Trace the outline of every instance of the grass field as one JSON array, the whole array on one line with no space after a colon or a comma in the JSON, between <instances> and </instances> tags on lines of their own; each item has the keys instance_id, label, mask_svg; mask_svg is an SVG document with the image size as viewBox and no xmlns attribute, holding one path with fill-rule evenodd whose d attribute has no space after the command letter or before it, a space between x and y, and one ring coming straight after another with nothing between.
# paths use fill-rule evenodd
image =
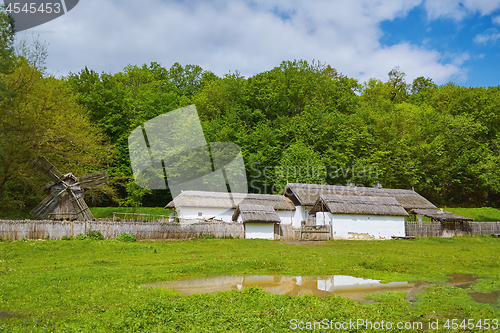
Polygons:
<instances>
[{"instance_id":1,"label":"grass field","mask_svg":"<svg viewBox=\"0 0 500 333\"><path fill-rule=\"evenodd\" d=\"M92 207L90 209L95 218L112 218L114 212L121 213L132 213L141 214L162 215L169 216L171 209L166 209L162 207ZM119 214L118 215L121 219L123 215Z\"/></svg>"},{"instance_id":2,"label":"grass field","mask_svg":"<svg viewBox=\"0 0 500 333\"><path fill-rule=\"evenodd\" d=\"M157 215L169 215L171 211L170 209L166 209L163 207L90 207L90 209L95 218L113 218L113 212L124 213L135 213ZM30 209L25 209L21 211L21 215L18 211L6 212L0 215L1 218L18 219L16 218L25 219L35 219L29 214Z\"/></svg>"},{"instance_id":3,"label":"grass field","mask_svg":"<svg viewBox=\"0 0 500 333\"><path fill-rule=\"evenodd\" d=\"M91 207L90 209L95 218L113 218L113 212L124 213L136 213L158 215L170 215L170 210L163 207ZM443 208L443 209L463 216L472 218L478 222L493 222L500 221L500 209L488 207L484 207L480 208ZM21 211L21 219L32 219L33 217L29 214L29 210L28 209ZM1 216L5 218L18 218L18 212L12 212ZM430 221L430 218L423 217L423 221Z\"/></svg>"},{"instance_id":4,"label":"grass field","mask_svg":"<svg viewBox=\"0 0 500 333\"><path fill-rule=\"evenodd\" d=\"M442 208L445 210L462 216L469 217L474 219L474 221L481 222L500 222L500 209L493 208L489 207L484 207L482 208Z\"/></svg>"},{"instance_id":5,"label":"grass field","mask_svg":"<svg viewBox=\"0 0 500 333\"><path fill-rule=\"evenodd\" d=\"M481 237L427 238L413 240L363 241L336 241L303 243L299 245L277 241L229 239L223 240L212 239L181 241L150 241L123 243L115 240L91 241L68 240L46 241L32 240L0 243L0 332L142 332L199 331L272 332L293 331L291 321L345 321L360 319L376 322L425 322L437 320L442 329L432 331L472 331L468 329L453 330L444 328L447 319L472 319L476 325L479 320L500 318L499 304L474 303L468 294L471 290L439 285L432 286L413 303L406 301L402 292L388 292L371 297L379 302L365 305L337 296L322 298L311 296L281 296L264 293L261 289L252 287L239 291L231 291L208 295L183 296L172 290L143 288L143 284L150 282L219 275L292 275L297 276L346 275L391 281L409 281L416 280L442 282L449 278L447 274L459 273L472 274L481 278L471 287L474 291L489 292L500 289L500 238ZM349 332L363 332L367 330L362 327Z\"/></svg>"}]
</instances>

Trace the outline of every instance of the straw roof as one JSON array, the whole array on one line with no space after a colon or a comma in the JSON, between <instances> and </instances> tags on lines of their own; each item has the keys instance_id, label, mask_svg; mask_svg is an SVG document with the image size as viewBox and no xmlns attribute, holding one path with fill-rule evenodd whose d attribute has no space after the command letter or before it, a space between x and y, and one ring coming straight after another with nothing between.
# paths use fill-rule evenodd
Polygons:
<instances>
[{"instance_id":1,"label":"straw roof","mask_svg":"<svg viewBox=\"0 0 500 333\"><path fill-rule=\"evenodd\" d=\"M231 209L236 209L239 204L265 205L270 206L275 210L294 211L295 207L291 200L282 195L239 193L211 192L199 191L184 191L168 204L165 208L190 207L220 208Z\"/></svg>"},{"instance_id":2,"label":"straw roof","mask_svg":"<svg viewBox=\"0 0 500 333\"><path fill-rule=\"evenodd\" d=\"M383 197L369 196L358 196L336 195L321 195L318 199L309 214L313 214L320 211L327 211L333 214L371 215L394 216L408 216L408 214L401 204L394 198L387 196Z\"/></svg>"},{"instance_id":3,"label":"straw roof","mask_svg":"<svg viewBox=\"0 0 500 333\"><path fill-rule=\"evenodd\" d=\"M314 205L320 195L362 196L369 196L384 197L388 196L393 197L407 210L414 209L437 209L434 205L422 196L413 190L397 189L362 187L350 186L328 185L290 183L286 186L284 195L290 198L296 205L309 206Z\"/></svg>"},{"instance_id":4,"label":"straw roof","mask_svg":"<svg viewBox=\"0 0 500 333\"><path fill-rule=\"evenodd\" d=\"M411 212L413 214L425 216L440 222L448 222L469 221L473 221L473 219L455 214L450 212L445 211L441 209L412 209Z\"/></svg>"},{"instance_id":5,"label":"straw roof","mask_svg":"<svg viewBox=\"0 0 500 333\"><path fill-rule=\"evenodd\" d=\"M281 219L276 212L271 206L258 205L246 204L240 204L233 215L232 220L236 221L241 213L243 223L250 223L254 222L263 223L280 223Z\"/></svg>"}]
</instances>

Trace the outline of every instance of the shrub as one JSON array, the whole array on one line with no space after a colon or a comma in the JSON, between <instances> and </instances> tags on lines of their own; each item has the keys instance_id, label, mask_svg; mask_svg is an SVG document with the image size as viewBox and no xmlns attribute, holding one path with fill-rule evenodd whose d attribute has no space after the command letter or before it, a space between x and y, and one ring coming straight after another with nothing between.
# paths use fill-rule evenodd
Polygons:
<instances>
[{"instance_id":1,"label":"shrub","mask_svg":"<svg viewBox=\"0 0 500 333\"><path fill-rule=\"evenodd\" d=\"M95 230L89 229L86 235L91 239L94 240L104 240L104 238L102 234L99 230Z\"/></svg>"},{"instance_id":2,"label":"shrub","mask_svg":"<svg viewBox=\"0 0 500 333\"><path fill-rule=\"evenodd\" d=\"M62 240L73 240L73 237L71 236L63 235L61 239Z\"/></svg>"},{"instance_id":3,"label":"shrub","mask_svg":"<svg viewBox=\"0 0 500 333\"><path fill-rule=\"evenodd\" d=\"M216 239L216 237L214 235L208 234L209 235L200 234L199 239Z\"/></svg>"},{"instance_id":4,"label":"shrub","mask_svg":"<svg viewBox=\"0 0 500 333\"><path fill-rule=\"evenodd\" d=\"M87 235L79 234L74 237L78 240L88 240L89 238Z\"/></svg>"},{"instance_id":5,"label":"shrub","mask_svg":"<svg viewBox=\"0 0 500 333\"><path fill-rule=\"evenodd\" d=\"M130 233L131 234L123 233L121 234L115 238L117 241L126 242L135 242L136 240L136 238L134 234Z\"/></svg>"}]
</instances>

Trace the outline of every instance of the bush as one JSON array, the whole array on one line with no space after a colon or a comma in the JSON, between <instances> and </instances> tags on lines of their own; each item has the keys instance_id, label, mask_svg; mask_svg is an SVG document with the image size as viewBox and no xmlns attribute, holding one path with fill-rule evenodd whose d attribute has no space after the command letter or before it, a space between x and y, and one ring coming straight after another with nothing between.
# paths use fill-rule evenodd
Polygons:
<instances>
[{"instance_id":1,"label":"bush","mask_svg":"<svg viewBox=\"0 0 500 333\"><path fill-rule=\"evenodd\" d=\"M88 229L90 230L87 233L87 237L93 240L104 240L104 238L101 232L97 230Z\"/></svg>"},{"instance_id":2,"label":"bush","mask_svg":"<svg viewBox=\"0 0 500 333\"><path fill-rule=\"evenodd\" d=\"M87 235L79 234L74 237L78 240L88 240L89 238Z\"/></svg>"},{"instance_id":3,"label":"bush","mask_svg":"<svg viewBox=\"0 0 500 333\"><path fill-rule=\"evenodd\" d=\"M199 235L199 239L205 240L210 239L215 239L217 238L213 235L209 234L205 235L202 233Z\"/></svg>"},{"instance_id":4,"label":"bush","mask_svg":"<svg viewBox=\"0 0 500 333\"><path fill-rule=\"evenodd\" d=\"M61 240L73 240L73 238L74 237L65 235L63 236L62 236Z\"/></svg>"},{"instance_id":5,"label":"bush","mask_svg":"<svg viewBox=\"0 0 500 333\"><path fill-rule=\"evenodd\" d=\"M127 233L123 233L121 234L115 238L117 241L126 242L134 242L136 241L136 237L132 233L128 234Z\"/></svg>"}]
</instances>

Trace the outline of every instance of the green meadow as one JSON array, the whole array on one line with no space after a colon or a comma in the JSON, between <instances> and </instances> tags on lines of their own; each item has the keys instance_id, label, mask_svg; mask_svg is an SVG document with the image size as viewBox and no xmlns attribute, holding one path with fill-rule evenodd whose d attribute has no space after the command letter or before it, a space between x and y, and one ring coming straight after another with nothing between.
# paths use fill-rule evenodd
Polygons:
<instances>
[{"instance_id":1,"label":"green meadow","mask_svg":"<svg viewBox=\"0 0 500 333\"><path fill-rule=\"evenodd\" d=\"M148 214L152 216L159 216L163 215L168 217L172 210L161 207L92 207L90 209L95 218L113 218L113 213L118 213L116 216L123 219L124 217L130 218L131 215L123 215L126 214ZM137 215L136 218L140 218Z\"/></svg>"},{"instance_id":2,"label":"green meadow","mask_svg":"<svg viewBox=\"0 0 500 333\"><path fill-rule=\"evenodd\" d=\"M483 207L481 208L442 208L445 210L462 216L469 217L474 219L474 221L481 222L500 222L500 209L489 207Z\"/></svg>"},{"instance_id":3,"label":"green meadow","mask_svg":"<svg viewBox=\"0 0 500 333\"><path fill-rule=\"evenodd\" d=\"M494 331L494 319L500 319L499 299L491 304L474 302L469 293L473 291L484 293L500 290L500 239L487 236L446 238L423 238L412 240L362 241L295 242L234 239L195 239L183 241L149 241L123 242L116 240L29 240L0 243L0 332L172 332L177 331L206 332L223 331L246 332L270 332L297 331L300 322L347 322L351 320L392 323L437 322L440 331ZM290 296L268 294L255 287L212 294L184 296L171 289L153 289L142 286L149 282L174 280L189 277L202 277L222 275L279 275L300 276L348 275L385 281L430 281L436 283L417 296L417 302L406 301L404 292L389 292L367 296L377 302L362 304L337 296L321 298L312 295ZM468 289L440 285L456 273L471 274L480 278ZM372 331L363 327L350 328L349 332ZM487 318L490 329L485 330L483 324ZM455 330L451 325L453 319L457 320ZM394 328L382 331L401 331ZM405 330L414 333L419 329ZM326 331L318 326L316 331Z\"/></svg>"},{"instance_id":4,"label":"green meadow","mask_svg":"<svg viewBox=\"0 0 500 333\"><path fill-rule=\"evenodd\" d=\"M95 218L112 218L114 212L121 213L119 214L126 213L146 214L157 215L164 215L168 216L172 210L161 207L91 207L90 209ZM446 207L442 209L464 216L472 218L478 222L493 222L500 221L500 209L490 207L472 208L448 208ZM22 210L21 215L17 212L12 212L12 214L4 214L6 218L17 218L30 219L34 218L30 215L28 210ZM424 221L430 221L430 219L423 217ZM117 215L120 217L124 215Z\"/></svg>"}]
</instances>

